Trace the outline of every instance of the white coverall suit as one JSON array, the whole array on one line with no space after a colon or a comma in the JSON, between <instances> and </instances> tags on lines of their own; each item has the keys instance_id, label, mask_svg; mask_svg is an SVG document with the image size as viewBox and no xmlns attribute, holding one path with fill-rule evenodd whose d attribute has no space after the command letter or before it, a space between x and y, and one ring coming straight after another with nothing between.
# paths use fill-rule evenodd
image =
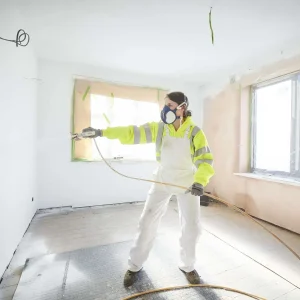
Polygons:
<instances>
[{"instance_id":1,"label":"white coverall suit","mask_svg":"<svg viewBox=\"0 0 300 300\"><path fill-rule=\"evenodd\" d=\"M160 221L167 209L169 201L172 195L176 195L178 200L179 216L181 224L180 251L180 257L179 268L186 272L190 272L194 270L194 266L196 259L196 247L200 234L201 229L200 224L200 201L199 197L190 194L185 194L185 190L159 184L153 184L148 194L144 209L140 219L138 231L134 244L130 252L129 261L129 270L135 272L139 271L148 257L150 251L153 245ZM155 181L171 183L177 185L189 187L194 183L194 166L191 158L190 147L190 140L188 137L190 127L188 127L183 138L174 137L170 136L168 127L165 125L166 133L162 141L161 158L161 162L155 177Z\"/></svg>"}]
</instances>

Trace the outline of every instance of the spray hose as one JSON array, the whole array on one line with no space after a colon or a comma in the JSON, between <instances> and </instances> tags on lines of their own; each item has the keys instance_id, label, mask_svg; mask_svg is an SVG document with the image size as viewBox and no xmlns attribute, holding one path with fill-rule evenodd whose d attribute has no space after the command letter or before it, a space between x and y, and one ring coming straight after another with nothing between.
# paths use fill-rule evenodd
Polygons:
<instances>
[{"instance_id":1,"label":"spray hose","mask_svg":"<svg viewBox=\"0 0 300 300\"><path fill-rule=\"evenodd\" d=\"M205 284L197 284L193 285L189 285L169 287L165 288L151 290L132 295L121 300L126 300L135 299L142 296L154 293L164 292L182 289L199 287L200 288L205 288L220 289L241 294L249 297L253 299L262 300L267 300L263 298L255 295L254 295L238 290L231 288L222 286ZM209 194L205 193L203 194L213 199L226 205L234 210L239 212L246 217L257 224L265 230L270 234L290 251L295 256L300 260L300 256L289 246L276 235L265 226L248 214L236 206L216 196ZM95 138L93 139L94 143L97 150L99 154L104 162L112 171L125 178L135 180L152 183L175 187L182 189L187 191L190 188L186 187L172 184L168 183L160 182L152 180L129 176L121 173L113 168L104 157L101 152L99 148Z\"/></svg>"},{"instance_id":2,"label":"spray hose","mask_svg":"<svg viewBox=\"0 0 300 300\"><path fill-rule=\"evenodd\" d=\"M211 194L205 193L203 194L213 199L226 205L234 210L239 212L249 219L257 224L265 230L270 234L277 240L282 244L292 253L296 256L298 260L300 260L300 256L289 246L276 235L265 226L250 215L245 212L236 206L218 197ZM182 189L186 191L190 189L187 187L176 185L169 183L161 182L153 180L129 176L121 173L114 169L107 161L103 156L99 148L95 139L94 138L94 142L97 150L102 159L109 168L116 173L121 176L130 179L135 180L152 183L170 186Z\"/></svg>"},{"instance_id":3,"label":"spray hose","mask_svg":"<svg viewBox=\"0 0 300 300\"><path fill-rule=\"evenodd\" d=\"M122 299L123 300L128 300L135 299L142 296L150 294L170 291L182 289L193 288L197 287L204 288L220 289L241 294L249 297L253 299L261 300L265 300L267 299L251 294L235 289L227 287L215 285L203 284L196 284L192 285L177 286L157 289L138 293ZM249 219L257 224L270 234L283 245L300 261L300 256L289 246L276 235L265 226L250 215L245 212L233 204L232 204L225 200L211 194L203 193L207 196L213 199L226 205L232 209L240 213ZM190 188L169 183L161 182L153 180L135 177L129 176L121 173L112 167L104 157L99 148L95 138L93 138L96 149L105 164L114 172L119 175L128 179L158 184L175 187L182 189L186 191ZM73 134L73 138L81 136L79 134Z\"/></svg>"}]
</instances>

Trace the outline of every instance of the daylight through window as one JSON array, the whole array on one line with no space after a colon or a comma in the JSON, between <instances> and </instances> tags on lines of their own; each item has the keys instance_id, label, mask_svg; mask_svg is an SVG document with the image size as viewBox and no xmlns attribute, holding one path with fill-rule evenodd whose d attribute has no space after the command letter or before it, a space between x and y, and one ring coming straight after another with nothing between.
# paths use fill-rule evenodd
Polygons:
<instances>
[{"instance_id":1,"label":"daylight through window","mask_svg":"<svg viewBox=\"0 0 300 300\"><path fill-rule=\"evenodd\" d=\"M252 171L256 173L264 173L270 175L296 177L300 178L299 167L300 169L299 157L300 135L300 115L299 111L300 107L300 87L299 74L295 74L287 77L283 77L276 80L264 83L253 87L253 120L252 159Z\"/></svg>"},{"instance_id":2,"label":"daylight through window","mask_svg":"<svg viewBox=\"0 0 300 300\"><path fill-rule=\"evenodd\" d=\"M148 122L159 121L159 104L155 103L108 97L97 95L91 95L91 126L95 128L103 128L121 126L127 126L130 119L130 125L135 125L139 126ZM131 145L122 145L118 140L98 139L97 141L102 150L104 157L111 159L125 158L126 159L132 159L155 160L155 144ZM94 160L100 159L98 152L94 144L92 154Z\"/></svg>"}]
</instances>

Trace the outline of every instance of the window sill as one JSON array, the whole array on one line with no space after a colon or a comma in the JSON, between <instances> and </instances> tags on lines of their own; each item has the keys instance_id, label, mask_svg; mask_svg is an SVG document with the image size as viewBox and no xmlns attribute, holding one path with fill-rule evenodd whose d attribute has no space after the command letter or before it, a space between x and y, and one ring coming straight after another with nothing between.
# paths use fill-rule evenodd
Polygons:
<instances>
[{"instance_id":1,"label":"window sill","mask_svg":"<svg viewBox=\"0 0 300 300\"><path fill-rule=\"evenodd\" d=\"M258 174L250 173L234 173L235 176L243 177L253 179L266 181L283 184L288 185L296 186L300 187L300 181L290 178L284 178L272 176Z\"/></svg>"}]
</instances>

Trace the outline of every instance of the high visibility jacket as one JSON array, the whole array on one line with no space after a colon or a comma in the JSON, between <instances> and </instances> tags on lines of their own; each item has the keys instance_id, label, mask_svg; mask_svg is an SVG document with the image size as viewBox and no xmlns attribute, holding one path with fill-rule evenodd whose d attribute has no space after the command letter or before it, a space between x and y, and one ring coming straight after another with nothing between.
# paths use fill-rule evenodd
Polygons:
<instances>
[{"instance_id":1,"label":"high visibility jacket","mask_svg":"<svg viewBox=\"0 0 300 300\"><path fill-rule=\"evenodd\" d=\"M127 145L151 143L156 143L156 155L157 161L160 161L160 157L162 141L166 133L165 130L165 126L168 126L170 136L181 138L183 138L186 131L190 126L189 134L191 158L196 168L194 179L196 183L206 186L210 178L214 175L213 162L213 156L211 152L205 135L203 131L193 123L191 117L188 117L179 129L176 131L173 125L167 125L162 122L156 122L146 123L145 125L139 126L114 127L103 130L103 136L109 139L118 139L122 144Z\"/></svg>"}]
</instances>

